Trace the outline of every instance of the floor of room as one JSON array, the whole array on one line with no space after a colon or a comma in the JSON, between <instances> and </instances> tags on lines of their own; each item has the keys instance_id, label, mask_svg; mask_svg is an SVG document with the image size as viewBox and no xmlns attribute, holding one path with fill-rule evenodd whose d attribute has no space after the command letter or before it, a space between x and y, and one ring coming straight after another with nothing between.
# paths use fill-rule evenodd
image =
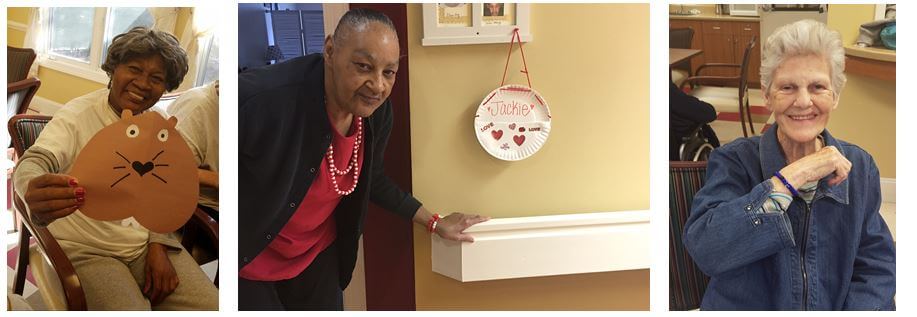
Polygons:
<instances>
[{"instance_id":1,"label":"floor of room","mask_svg":"<svg viewBox=\"0 0 917 317\"><path fill-rule=\"evenodd\" d=\"M716 120L709 124L716 134L719 139L721 144L725 144L743 136L741 121L738 113L719 112ZM771 112L766 109L764 100L760 89L749 89L749 104L751 109L753 126L756 133L761 135L774 121Z\"/></svg>"}]
</instances>

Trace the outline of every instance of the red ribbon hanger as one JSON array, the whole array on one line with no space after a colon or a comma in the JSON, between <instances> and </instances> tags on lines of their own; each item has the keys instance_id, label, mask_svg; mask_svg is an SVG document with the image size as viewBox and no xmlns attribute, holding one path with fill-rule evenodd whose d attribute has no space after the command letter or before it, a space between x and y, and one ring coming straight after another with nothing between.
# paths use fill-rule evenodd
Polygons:
<instances>
[{"instance_id":1,"label":"red ribbon hanger","mask_svg":"<svg viewBox=\"0 0 917 317\"><path fill-rule=\"evenodd\" d=\"M525 73L527 78L529 88L532 88L531 82L525 59L523 47L520 34L519 36L519 28L514 28L513 33L510 44L507 58L503 76L500 86L504 86L506 74L507 72L513 46L518 37L518 40L523 62L523 69L519 72Z\"/></svg>"}]
</instances>

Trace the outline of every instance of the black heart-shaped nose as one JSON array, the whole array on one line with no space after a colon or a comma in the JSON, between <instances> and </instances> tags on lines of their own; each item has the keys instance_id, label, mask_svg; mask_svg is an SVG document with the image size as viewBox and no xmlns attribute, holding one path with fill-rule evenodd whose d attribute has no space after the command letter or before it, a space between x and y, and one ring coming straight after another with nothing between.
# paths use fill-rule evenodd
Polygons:
<instances>
[{"instance_id":1,"label":"black heart-shaped nose","mask_svg":"<svg viewBox=\"0 0 917 317\"><path fill-rule=\"evenodd\" d=\"M154 164L151 162L141 163L138 161L134 161L132 164L132 168L139 173L141 177L146 173L150 171L154 168Z\"/></svg>"}]
</instances>

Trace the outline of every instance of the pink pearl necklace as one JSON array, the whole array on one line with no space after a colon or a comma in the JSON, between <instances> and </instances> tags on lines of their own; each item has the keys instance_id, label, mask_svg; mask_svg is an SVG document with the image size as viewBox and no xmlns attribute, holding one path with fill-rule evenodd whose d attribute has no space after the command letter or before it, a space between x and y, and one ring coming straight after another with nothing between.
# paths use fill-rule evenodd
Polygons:
<instances>
[{"instance_id":1,"label":"pink pearl necklace","mask_svg":"<svg viewBox=\"0 0 917 317\"><path fill-rule=\"evenodd\" d=\"M357 120L357 132L352 155L350 161L345 170L342 171L337 169L334 163L334 152L333 141L329 146L328 151L326 152L330 175L334 190L340 195L345 196L351 194L355 189L358 182L359 170L358 163L359 159L358 157L359 149L362 143L363 137L363 121L361 117L354 116L354 120ZM340 189L336 178L338 176L343 176L351 172L353 170L353 183L350 189L343 191Z\"/></svg>"}]
</instances>

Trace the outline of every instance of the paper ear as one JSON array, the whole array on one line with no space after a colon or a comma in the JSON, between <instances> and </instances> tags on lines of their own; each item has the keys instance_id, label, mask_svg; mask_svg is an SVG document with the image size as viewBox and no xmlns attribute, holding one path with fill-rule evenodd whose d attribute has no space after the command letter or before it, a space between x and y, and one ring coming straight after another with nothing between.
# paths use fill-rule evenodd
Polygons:
<instances>
[{"instance_id":1,"label":"paper ear","mask_svg":"<svg viewBox=\"0 0 917 317\"><path fill-rule=\"evenodd\" d=\"M133 115L131 111L132 110L124 109L121 114L121 119L126 119L132 117Z\"/></svg>"},{"instance_id":2,"label":"paper ear","mask_svg":"<svg viewBox=\"0 0 917 317\"><path fill-rule=\"evenodd\" d=\"M167 120L170 124L171 129L172 128L176 128L174 127L176 126L178 121L177 117L172 116Z\"/></svg>"}]
</instances>

